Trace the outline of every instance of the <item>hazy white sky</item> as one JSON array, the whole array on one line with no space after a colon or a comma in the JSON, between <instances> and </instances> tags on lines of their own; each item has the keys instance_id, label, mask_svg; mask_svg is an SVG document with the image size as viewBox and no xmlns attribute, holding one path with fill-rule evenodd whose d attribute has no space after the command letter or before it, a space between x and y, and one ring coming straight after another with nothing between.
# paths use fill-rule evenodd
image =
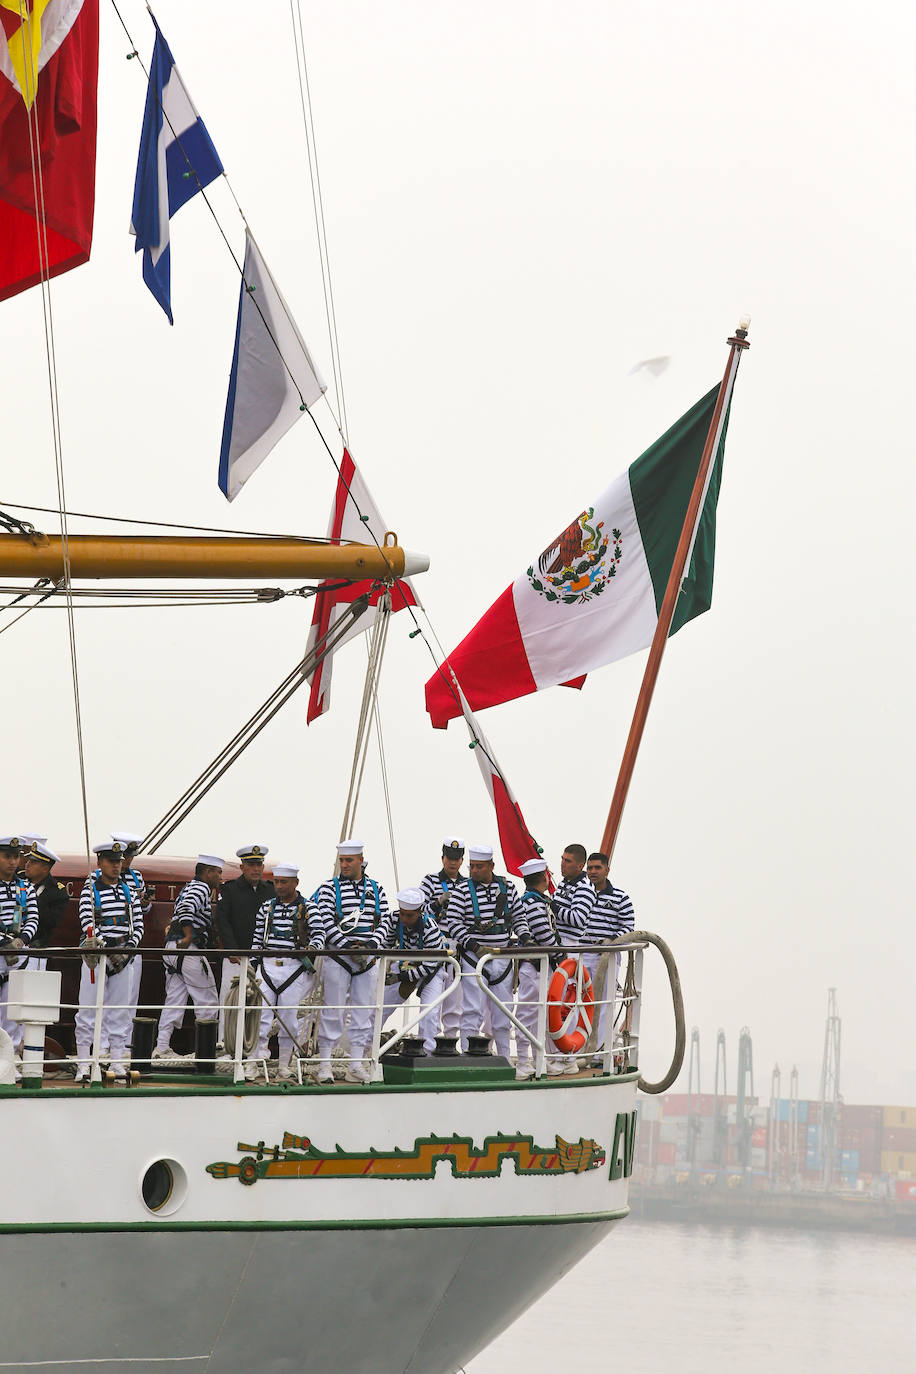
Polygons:
<instances>
[{"instance_id":1,"label":"hazy white sky","mask_svg":"<svg viewBox=\"0 0 916 1374\"><path fill-rule=\"evenodd\" d=\"M705 1088L711 1087L716 1028L725 1027L733 1074L740 1026L751 1026L760 1094L774 1064L800 1066L802 1095L817 1095L827 986L838 987L844 1034L842 1085L847 1101L916 1102L912 987L913 649L907 590L914 495L910 402L913 359L912 7L835 4L418 4L303 4L352 451L392 529L433 561L419 588L445 647L451 647L537 550L722 375L726 336L749 310L752 347L738 374L720 505L715 607L670 643L617 849L614 878L633 894L640 923L665 935L680 961L690 1023L701 1026ZM102 0L98 185L93 261L53 284L66 482L71 509L269 530L324 533L335 475L307 420L289 434L231 508L215 483L238 291L237 272L199 198L172 221L173 330L146 289L127 232L145 84L111 8ZM149 828L301 655L310 607L292 602L239 609L83 613L78 625L91 829ZM326 377L331 375L288 5L159 0L157 14L265 255ZM332 713L306 730L304 700L289 707L169 843L174 852L229 851L253 837L303 864L304 885L328 876L345 796L366 651L358 642L339 656ZM484 713L483 724L534 831L554 860L568 841L598 844L643 666L642 655L594 674L581 695L557 689ZM433 733L422 708L430 658L401 616L393 623L382 697L402 883L434 866L443 833L493 840L496 828L462 727ZM7 744L6 825L46 830L59 850L82 842L64 614L35 612L0 643ZM39 294L34 291L2 305L3 500L55 503ZM375 876L394 888L386 825L374 773L358 821ZM646 1072L662 1070L671 1037L662 979L651 976L644 1016ZM146 63L153 34L141 0L120 6ZM239 254L243 227L222 185L212 198ZM667 352L674 360L662 377L628 373L635 361Z\"/></svg>"}]
</instances>

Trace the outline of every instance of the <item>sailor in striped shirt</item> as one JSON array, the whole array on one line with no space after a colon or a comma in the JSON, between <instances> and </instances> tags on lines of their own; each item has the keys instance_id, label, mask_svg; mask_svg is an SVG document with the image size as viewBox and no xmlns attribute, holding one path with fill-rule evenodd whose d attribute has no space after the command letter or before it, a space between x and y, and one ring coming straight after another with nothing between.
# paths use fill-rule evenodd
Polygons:
<instances>
[{"instance_id":1,"label":"sailor in striped shirt","mask_svg":"<svg viewBox=\"0 0 916 1374\"><path fill-rule=\"evenodd\" d=\"M210 940L214 894L219 888L224 860L215 855L199 854L195 868L195 876L183 886L175 902L173 918L166 934L165 946L177 953L162 957L165 976L165 1003L160 1017L154 1059L171 1058L170 1036L181 1023L189 997L193 1000L196 1021L214 1022L218 1015L218 998L214 976L208 960L196 952L207 949Z\"/></svg>"},{"instance_id":2,"label":"sailor in striped shirt","mask_svg":"<svg viewBox=\"0 0 916 1374\"><path fill-rule=\"evenodd\" d=\"M510 1023L503 1007L512 1005L512 962L508 959L492 959L485 967L485 978L500 1002L493 1002L482 990L474 974L483 947L507 948L514 938L524 943L529 943L529 932L523 909L514 886L504 876L494 876L494 859L492 846L476 845L469 848L469 881L455 891L449 904L449 925L458 945L464 977L462 1020L462 1038L466 1048L467 1036L480 1034L488 1008L492 1037L495 1041L498 1054L509 1058Z\"/></svg>"},{"instance_id":3,"label":"sailor in striped shirt","mask_svg":"<svg viewBox=\"0 0 916 1374\"><path fill-rule=\"evenodd\" d=\"M374 933L382 918L390 914L384 889L364 872L363 843L349 838L337 846L340 874L321 885L311 898L318 910L310 922L311 943L325 951L323 975L325 1005L322 1009L318 1026L319 1083L332 1083L331 1052L343 1032L348 1009L349 1015L346 1025L351 1051L346 1077L349 1082L368 1083L369 1078L362 1062L369 1048L376 991L377 968L372 958L346 953L350 948L371 946Z\"/></svg>"},{"instance_id":4,"label":"sailor in striped shirt","mask_svg":"<svg viewBox=\"0 0 916 1374\"><path fill-rule=\"evenodd\" d=\"M528 943L543 946L545 950L560 951L560 945L556 931L555 904L548 891L547 862L540 858L527 861L519 866L525 885L521 901L530 932ZM517 1017L533 1036L538 1034L541 969L544 961L540 959L525 959L520 962L518 984ZM516 1030L517 1052L517 1078L529 1078L534 1071L533 1045L523 1034Z\"/></svg>"},{"instance_id":5,"label":"sailor in striped shirt","mask_svg":"<svg viewBox=\"0 0 916 1374\"><path fill-rule=\"evenodd\" d=\"M130 886L134 888L143 918L145 923L152 909L152 891L148 889L140 872L132 866L138 852L142 837L132 832L112 831L112 838L124 845L124 854L121 867L122 875ZM136 1014L139 997L143 963L142 956L131 960L130 966L131 974L131 1021Z\"/></svg>"},{"instance_id":6,"label":"sailor in striped shirt","mask_svg":"<svg viewBox=\"0 0 916 1374\"><path fill-rule=\"evenodd\" d=\"M267 1060L271 1027L276 1016L278 1027L279 1079L285 1081L297 1076L290 1059L299 1044L299 1010L301 1002L311 993L315 983L314 967L308 957L299 952L311 943L310 927L319 914L314 904L304 898L298 889L299 866L292 863L278 863L273 866L274 895L263 902L257 913L251 950L275 949L284 953L265 955L259 960L257 975L263 999L258 1044L253 1058ZM245 1073L253 1076L253 1069Z\"/></svg>"},{"instance_id":7,"label":"sailor in striped shirt","mask_svg":"<svg viewBox=\"0 0 916 1374\"><path fill-rule=\"evenodd\" d=\"M554 895L557 910L556 925L560 943L565 946L573 946L587 943L587 933L595 904L596 894L585 873L586 850L580 843L566 846L561 856L560 867L562 880Z\"/></svg>"},{"instance_id":8,"label":"sailor in striped shirt","mask_svg":"<svg viewBox=\"0 0 916 1374\"><path fill-rule=\"evenodd\" d=\"M104 840L93 847L100 868L85 881L79 900L79 918L83 937L82 944L89 952L84 958L80 981L79 1006L75 1020L77 1059L76 1082L86 1077L95 1019L96 993L93 976L98 957L93 951L102 948L119 951L108 958L105 981L101 1044L110 1046L111 1067L116 1079L126 1078L124 1055L131 1028L131 1009L129 1003L131 988L130 960L124 951L137 949L143 934L143 917L135 891L120 874L124 846L113 838Z\"/></svg>"},{"instance_id":9,"label":"sailor in striped shirt","mask_svg":"<svg viewBox=\"0 0 916 1374\"><path fill-rule=\"evenodd\" d=\"M420 954L429 950L445 951L446 945L442 932L434 918L423 910L427 898L421 888L408 888L397 893L398 912L384 916L372 939L379 949L402 951L406 954ZM386 985L384 1001L386 1008L397 1007L413 993L418 995L421 1006L428 1006L443 990L443 962L433 959L424 961L408 960L401 962L395 960L383 961ZM422 1016L418 1028L426 1050L431 1053L435 1048L438 1016L437 1010Z\"/></svg>"},{"instance_id":10,"label":"sailor in striped shirt","mask_svg":"<svg viewBox=\"0 0 916 1374\"><path fill-rule=\"evenodd\" d=\"M427 874L422 880L420 886L425 898L424 912L433 917L448 940L453 941L448 913L448 909L453 891L468 881L460 871L465 855L464 840L450 835L444 839L442 847L442 866L438 873ZM461 1028L462 990L461 981L455 969L450 964L443 968L443 989L457 981L458 985L441 1006L441 1022L443 1035L456 1039L460 1038Z\"/></svg>"},{"instance_id":11,"label":"sailor in striped shirt","mask_svg":"<svg viewBox=\"0 0 916 1374\"><path fill-rule=\"evenodd\" d=\"M17 1050L21 1044L23 1036L23 1025L9 1020L6 1013L8 994L8 977L11 968L24 968L28 963L28 953L21 953L33 940L38 930L39 914L36 894L32 883L17 872L21 851L20 836L7 835L0 837L0 949L9 950L0 960L0 1027L7 1032Z\"/></svg>"},{"instance_id":12,"label":"sailor in striped shirt","mask_svg":"<svg viewBox=\"0 0 916 1374\"><path fill-rule=\"evenodd\" d=\"M609 857L600 851L588 856L587 874L596 894L596 902L588 929L588 943L599 943L612 940L635 929L635 917L632 902L627 893L609 882ZM614 1006L621 957L619 953L607 959L604 991L600 986L596 987L595 996L600 1003L597 1048L612 1049L611 1043L605 1044L607 1026L611 1028L610 1041L613 1037ZM585 957L586 966L595 983L601 956L594 954Z\"/></svg>"}]
</instances>

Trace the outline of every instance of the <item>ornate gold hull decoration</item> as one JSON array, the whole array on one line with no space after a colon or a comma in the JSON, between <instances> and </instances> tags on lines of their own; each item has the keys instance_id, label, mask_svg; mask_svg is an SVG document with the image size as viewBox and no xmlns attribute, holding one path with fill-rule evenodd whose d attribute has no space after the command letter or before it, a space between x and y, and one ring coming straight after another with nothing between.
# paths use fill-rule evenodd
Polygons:
<instances>
[{"instance_id":1,"label":"ornate gold hull decoration","mask_svg":"<svg viewBox=\"0 0 916 1374\"><path fill-rule=\"evenodd\" d=\"M470 1137L439 1137L434 1135L417 1139L412 1150L346 1152L339 1148L326 1153L312 1144L309 1138L285 1132L281 1146L251 1145L239 1142L236 1149L245 1156L237 1163L222 1161L206 1165L208 1174L219 1179L236 1177L248 1187L263 1178L325 1179L329 1178L434 1179L437 1165L445 1160L454 1178L497 1178L505 1160L510 1162L519 1176L541 1176L568 1173L580 1174L603 1166L606 1161L605 1150L592 1139L582 1139L573 1144L556 1135L554 1148L538 1147L531 1136L498 1134L486 1137L478 1149Z\"/></svg>"}]
</instances>

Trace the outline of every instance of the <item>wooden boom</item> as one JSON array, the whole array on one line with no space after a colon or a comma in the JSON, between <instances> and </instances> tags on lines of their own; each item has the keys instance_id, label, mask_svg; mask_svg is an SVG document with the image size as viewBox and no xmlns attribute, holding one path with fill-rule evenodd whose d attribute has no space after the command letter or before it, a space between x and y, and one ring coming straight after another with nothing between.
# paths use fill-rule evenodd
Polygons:
<instances>
[{"instance_id":1,"label":"wooden boom","mask_svg":"<svg viewBox=\"0 0 916 1374\"><path fill-rule=\"evenodd\" d=\"M412 553L399 547L393 534L383 548L355 543L338 545L294 539L227 537L73 536L68 539L71 578L251 579L260 577L361 580L369 578L387 581L427 570L430 561L426 555ZM65 574L60 536L0 535L0 576L60 579Z\"/></svg>"}]
</instances>

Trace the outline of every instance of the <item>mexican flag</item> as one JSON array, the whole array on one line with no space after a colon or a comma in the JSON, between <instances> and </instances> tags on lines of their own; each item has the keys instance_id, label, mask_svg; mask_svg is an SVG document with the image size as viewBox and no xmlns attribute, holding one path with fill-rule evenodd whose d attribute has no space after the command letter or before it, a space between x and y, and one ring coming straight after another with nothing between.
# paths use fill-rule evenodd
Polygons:
<instances>
[{"instance_id":1,"label":"mexican flag","mask_svg":"<svg viewBox=\"0 0 916 1374\"><path fill-rule=\"evenodd\" d=\"M652 639L719 392L717 384L564 529L530 559L524 572L506 589L446 660L442 674L437 673L426 683L426 706L435 729L462 714L460 702L447 683L450 671L457 680L471 709L476 711L558 684L581 687L587 672L646 647ZM716 513L734 368L720 413L702 506L670 633L710 608L712 595Z\"/></svg>"}]
</instances>

